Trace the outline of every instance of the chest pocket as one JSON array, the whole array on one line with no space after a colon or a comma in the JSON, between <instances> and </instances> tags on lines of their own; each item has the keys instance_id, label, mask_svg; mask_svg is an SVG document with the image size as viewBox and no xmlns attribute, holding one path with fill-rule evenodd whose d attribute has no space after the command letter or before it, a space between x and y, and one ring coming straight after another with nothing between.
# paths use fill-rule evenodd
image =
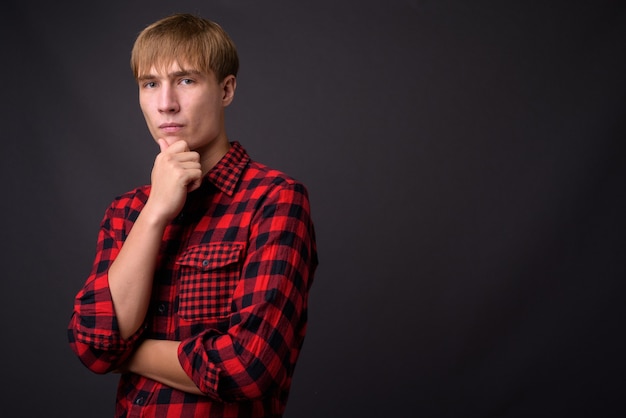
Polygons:
<instances>
[{"instance_id":1,"label":"chest pocket","mask_svg":"<svg viewBox=\"0 0 626 418\"><path fill-rule=\"evenodd\" d=\"M239 280L241 272L241 257L243 245L238 243L214 243L190 247L186 252L182 254L177 263L180 267L180 277L178 299L178 315L186 320L198 320L214 318L229 314L234 290Z\"/></svg>"}]
</instances>

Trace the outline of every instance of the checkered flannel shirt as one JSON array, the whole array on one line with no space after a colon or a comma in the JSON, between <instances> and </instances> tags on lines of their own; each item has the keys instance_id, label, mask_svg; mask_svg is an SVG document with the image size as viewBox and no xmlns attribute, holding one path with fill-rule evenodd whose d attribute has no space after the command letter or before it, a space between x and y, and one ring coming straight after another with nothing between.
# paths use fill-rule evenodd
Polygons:
<instances>
[{"instance_id":1,"label":"checkered flannel shirt","mask_svg":"<svg viewBox=\"0 0 626 418\"><path fill-rule=\"evenodd\" d=\"M317 263L316 245L307 191L302 184L280 172L253 161L239 143L233 142L229 151L207 174L201 187L188 195L184 208L166 229L157 263L149 311L143 327L126 340L121 338L108 285L107 273L148 197L150 186L143 186L116 198L107 210L101 224L92 271L76 297L68 331L70 346L85 366L98 374L115 370L144 338L181 341L178 351L180 364L205 396L190 395L134 373L121 374L116 401L116 417L281 417L284 411L295 366L305 335L307 320L307 300Z\"/></svg>"}]
</instances>

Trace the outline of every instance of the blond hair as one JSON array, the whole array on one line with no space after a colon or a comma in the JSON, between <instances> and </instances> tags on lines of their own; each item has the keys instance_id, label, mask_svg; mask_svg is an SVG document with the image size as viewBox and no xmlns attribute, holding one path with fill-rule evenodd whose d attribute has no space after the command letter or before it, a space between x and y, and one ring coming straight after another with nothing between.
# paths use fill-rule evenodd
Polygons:
<instances>
[{"instance_id":1,"label":"blond hair","mask_svg":"<svg viewBox=\"0 0 626 418\"><path fill-rule=\"evenodd\" d=\"M177 63L183 68L214 74L219 82L229 75L237 75L239 64L238 54L234 43L227 33L216 23L200 17L189 14L175 14L153 23L140 32L133 46L131 54L131 67L135 80L150 71L153 66L161 71L173 63Z\"/></svg>"}]
</instances>

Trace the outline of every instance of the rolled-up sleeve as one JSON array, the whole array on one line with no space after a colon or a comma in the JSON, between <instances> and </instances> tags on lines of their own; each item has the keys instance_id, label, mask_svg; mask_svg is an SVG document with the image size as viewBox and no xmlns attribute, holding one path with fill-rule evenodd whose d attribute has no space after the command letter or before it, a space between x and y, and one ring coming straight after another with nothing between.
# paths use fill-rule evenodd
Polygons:
<instances>
[{"instance_id":1,"label":"rolled-up sleeve","mask_svg":"<svg viewBox=\"0 0 626 418\"><path fill-rule=\"evenodd\" d=\"M254 214L251 225L247 252L244 257L241 278L234 292L228 331L222 332L210 328L180 343L178 352L181 365L197 386L207 395L227 401L259 398L285 390L289 386L306 331L308 295L318 261L313 227L307 190L301 183L291 181L272 190Z\"/></svg>"},{"instance_id":2,"label":"rolled-up sleeve","mask_svg":"<svg viewBox=\"0 0 626 418\"><path fill-rule=\"evenodd\" d=\"M118 254L122 244L121 238L125 220L116 216L119 211L113 203L107 210L101 223L97 241L96 254L91 272L82 289L80 289L75 298L73 311L68 328L68 337L71 349L86 367L96 373L105 373L116 369L130 354L133 347L143 330L141 327L133 336L126 339L121 338L108 285L108 269Z\"/></svg>"}]
</instances>

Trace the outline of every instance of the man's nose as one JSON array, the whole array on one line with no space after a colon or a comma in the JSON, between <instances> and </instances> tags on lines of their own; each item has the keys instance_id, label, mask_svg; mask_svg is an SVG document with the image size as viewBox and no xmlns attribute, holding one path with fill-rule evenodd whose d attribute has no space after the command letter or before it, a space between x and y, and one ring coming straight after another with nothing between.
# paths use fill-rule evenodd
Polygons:
<instances>
[{"instance_id":1,"label":"man's nose","mask_svg":"<svg viewBox=\"0 0 626 418\"><path fill-rule=\"evenodd\" d=\"M160 93L159 102L159 112L166 113L173 113L179 111L179 104L176 96L175 91L172 87L168 86L163 86Z\"/></svg>"}]
</instances>

